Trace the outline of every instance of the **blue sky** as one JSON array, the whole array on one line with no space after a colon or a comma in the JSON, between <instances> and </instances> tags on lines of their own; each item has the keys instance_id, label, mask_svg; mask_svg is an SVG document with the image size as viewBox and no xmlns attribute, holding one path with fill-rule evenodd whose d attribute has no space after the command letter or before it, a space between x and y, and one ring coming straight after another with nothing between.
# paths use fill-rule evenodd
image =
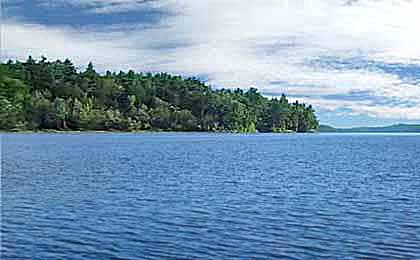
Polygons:
<instances>
[{"instance_id":1,"label":"blue sky","mask_svg":"<svg viewBox=\"0 0 420 260\"><path fill-rule=\"evenodd\" d=\"M418 32L420 1L400 0L281 0L250 1L230 0L185 0L181 1L171 0L3 0L1 59L24 59L29 55L36 57L44 55L51 59L70 57L82 70L89 61L93 61L100 72L106 69L114 70L163 71L188 76L198 76L215 87L242 88L256 87L266 96L273 97L286 93L290 99L313 104L322 123L343 127L367 125L371 126L398 123L420 123L420 36Z\"/></svg>"}]
</instances>

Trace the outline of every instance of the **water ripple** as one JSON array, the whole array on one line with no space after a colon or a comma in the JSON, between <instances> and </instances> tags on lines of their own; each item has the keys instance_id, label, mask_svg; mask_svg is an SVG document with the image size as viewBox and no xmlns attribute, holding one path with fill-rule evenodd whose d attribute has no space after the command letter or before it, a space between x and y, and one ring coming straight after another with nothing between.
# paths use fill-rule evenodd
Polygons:
<instances>
[{"instance_id":1,"label":"water ripple","mask_svg":"<svg viewBox=\"0 0 420 260\"><path fill-rule=\"evenodd\" d=\"M420 259L420 156L420 138L416 136L392 135L239 135L195 134L127 134L105 135L86 134L74 135L11 135L3 135L1 255L3 259L260 259Z\"/></svg>"}]
</instances>

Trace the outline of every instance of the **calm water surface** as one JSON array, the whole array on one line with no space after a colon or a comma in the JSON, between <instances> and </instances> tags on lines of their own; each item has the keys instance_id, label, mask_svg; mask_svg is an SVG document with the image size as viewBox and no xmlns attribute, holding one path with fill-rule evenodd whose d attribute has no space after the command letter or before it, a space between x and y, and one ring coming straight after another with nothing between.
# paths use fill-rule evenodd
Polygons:
<instances>
[{"instance_id":1,"label":"calm water surface","mask_svg":"<svg viewBox=\"0 0 420 260\"><path fill-rule=\"evenodd\" d=\"M73 134L65 135L43 134L8 134L2 136L2 167L1 186L2 232L1 259L279 259L420 259L420 135L353 135L347 134L275 135L185 134Z\"/></svg>"}]
</instances>

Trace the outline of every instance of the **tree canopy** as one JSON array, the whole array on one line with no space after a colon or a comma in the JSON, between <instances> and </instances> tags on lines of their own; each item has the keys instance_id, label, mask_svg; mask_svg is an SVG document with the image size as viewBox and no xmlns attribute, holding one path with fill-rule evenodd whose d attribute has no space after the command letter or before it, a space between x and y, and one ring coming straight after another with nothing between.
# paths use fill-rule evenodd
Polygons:
<instances>
[{"instance_id":1,"label":"tree canopy","mask_svg":"<svg viewBox=\"0 0 420 260\"><path fill-rule=\"evenodd\" d=\"M111 130L130 131L153 130L174 131L279 132L288 131L305 132L318 129L318 122L312 106L295 102L290 104L284 94L279 98L267 99L254 88L245 91L241 89L214 89L195 78L184 78L163 73L137 73L133 71L114 73L108 71L102 75L96 72L91 62L84 71L78 71L69 59L63 60L49 61L44 57L38 61L30 57L25 62L9 61L0 65L0 130L43 130L47 129L66 130Z\"/></svg>"}]
</instances>

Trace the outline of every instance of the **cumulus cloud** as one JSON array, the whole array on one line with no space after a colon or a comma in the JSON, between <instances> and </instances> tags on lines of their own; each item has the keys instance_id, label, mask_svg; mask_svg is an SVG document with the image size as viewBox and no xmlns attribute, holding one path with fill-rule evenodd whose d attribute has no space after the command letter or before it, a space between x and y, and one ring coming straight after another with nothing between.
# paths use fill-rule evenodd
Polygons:
<instances>
[{"instance_id":1,"label":"cumulus cloud","mask_svg":"<svg viewBox=\"0 0 420 260\"><path fill-rule=\"evenodd\" d=\"M4 25L5 51L9 55L21 58L29 53L47 55L51 57L71 57L78 62L86 62L91 59L104 68L124 69L129 68L150 71L165 71L186 75L206 75L212 85L223 87L258 87L261 91L272 95L284 93L297 97L305 96L305 102L314 104L323 109L339 111L343 109L349 113L364 114L372 117L420 120L420 116L415 106L420 107L420 87L417 80L407 81L397 73L385 70L376 64L399 64L403 66L420 64L420 36L418 32L420 1L399 0L361 0L355 1L333 0L273 0L259 1L219 0L200 1L190 0L181 1L169 0L152 1L108 0L87 1L83 0L60 0L75 5L87 6L89 12L122 12L139 8L143 5L172 14L161 18L157 24L147 28L133 24L122 24L107 28L78 29L24 24L10 21ZM322 66L317 62L327 58L339 61L362 57L368 63L350 67ZM331 95L349 95L359 91L369 92L373 99L364 101L331 99ZM395 104L376 103L380 98L398 100Z\"/></svg>"}]
</instances>

